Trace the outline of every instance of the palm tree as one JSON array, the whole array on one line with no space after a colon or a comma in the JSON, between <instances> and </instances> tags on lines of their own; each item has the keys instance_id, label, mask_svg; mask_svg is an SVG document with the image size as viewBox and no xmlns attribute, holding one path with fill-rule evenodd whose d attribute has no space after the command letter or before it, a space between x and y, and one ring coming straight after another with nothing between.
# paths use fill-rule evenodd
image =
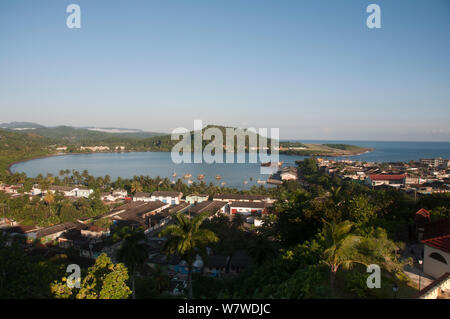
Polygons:
<instances>
[{"instance_id":1,"label":"palm tree","mask_svg":"<svg viewBox=\"0 0 450 319\"><path fill-rule=\"evenodd\" d=\"M117 254L118 260L124 263L128 268L132 286L132 298L135 299L135 279L136 267L141 264L144 263L148 256L147 252L147 248L145 244L145 237L144 233L140 232L125 238Z\"/></svg>"},{"instance_id":2,"label":"palm tree","mask_svg":"<svg viewBox=\"0 0 450 319\"><path fill-rule=\"evenodd\" d=\"M201 225L208 215L208 213L204 213L191 218L183 214L179 213L175 215L175 224L170 225L159 233L159 237L169 237L164 248L166 254L178 254L188 263L188 298L192 298L193 294L192 289L192 269L194 261L195 261L198 249L202 250L202 255L205 256L204 249L206 244L218 241L218 237L211 231L206 229L200 228Z\"/></svg>"},{"instance_id":3,"label":"palm tree","mask_svg":"<svg viewBox=\"0 0 450 319\"><path fill-rule=\"evenodd\" d=\"M232 226L236 228L236 229L240 229L244 224L245 220L244 216L241 214L237 213L235 214L234 215L232 221Z\"/></svg>"},{"instance_id":4,"label":"palm tree","mask_svg":"<svg viewBox=\"0 0 450 319\"><path fill-rule=\"evenodd\" d=\"M330 189L331 193L331 196L332 200L336 206L341 206L339 205L343 202L341 201L339 201L341 193L341 186L336 187L332 186Z\"/></svg>"},{"instance_id":5,"label":"palm tree","mask_svg":"<svg viewBox=\"0 0 450 319\"><path fill-rule=\"evenodd\" d=\"M54 203L55 200L54 195L52 192L48 191L47 192L43 199L46 204L47 204L49 208L50 214L52 214L51 204Z\"/></svg>"},{"instance_id":6,"label":"palm tree","mask_svg":"<svg viewBox=\"0 0 450 319\"><path fill-rule=\"evenodd\" d=\"M330 283L332 295L334 296L334 287L337 271L341 265L344 269L349 269L355 263L362 263L360 259L357 257L357 245L361 242L361 237L354 235L352 232L353 223L349 221L344 221L337 224L334 221L331 223L324 221L324 233L326 248L323 253L324 257L323 262L330 267Z\"/></svg>"},{"instance_id":7,"label":"palm tree","mask_svg":"<svg viewBox=\"0 0 450 319\"><path fill-rule=\"evenodd\" d=\"M134 195L137 192L141 192L142 190L142 186L140 182L135 180L134 179L131 185L131 191Z\"/></svg>"},{"instance_id":8,"label":"palm tree","mask_svg":"<svg viewBox=\"0 0 450 319\"><path fill-rule=\"evenodd\" d=\"M167 272L164 268L159 265L158 265L153 268L152 269L152 275L155 285L157 289L160 294L166 289L169 287L170 283L169 278Z\"/></svg>"}]
</instances>

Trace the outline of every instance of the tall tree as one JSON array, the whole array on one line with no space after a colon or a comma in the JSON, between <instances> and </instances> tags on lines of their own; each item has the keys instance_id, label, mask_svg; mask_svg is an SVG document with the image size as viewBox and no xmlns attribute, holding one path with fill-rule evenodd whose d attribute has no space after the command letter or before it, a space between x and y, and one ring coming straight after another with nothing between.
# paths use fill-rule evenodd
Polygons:
<instances>
[{"instance_id":1,"label":"tall tree","mask_svg":"<svg viewBox=\"0 0 450 319\"><path fill-rule=\"evenodd\" d=\"M324 257L323 262L330 267L330 280L331 292L334 298L335 293L334 289L336 276L338 270L341 266L346 269L349 269L354 263L361 262L355 257L357 252L357 245L361 242L361 237L357 236L352 233L353 223L349 221L344 221L338 224L334 222L331 223L324 220L324 236L326 248L323 253Z\"/></svg>"},{"instance_id":2,"label":"tall tree","mask_svg":"<svg viewBox=\"0 0 450 319\"><path fill-rule=\"evenodd\" d=\"M137 192L141 192L142 190L142 186L140 182L135 180L134 179L131 185L131 191L134 195Z\"/></svg>"},{"instance_id":3,"label":"tall tree","mask_svg":"<svg viewBox=\"0 0 450 319\"><path fill-rule=\"evenodd\" d=\"M140 232L128 237L124 239L120 248L117 254L118 260L124 263L128 268L132 286L132 298L135 299L135 281L136 269L139 265L144 263L148 256L147 249L145 242L145 235L141 232Z\"/></svg>"},{"instance_id":4,"label":"tall tree","mask_svg":"<svg viewBox=\"0 0 450 319\"><path fill-rule=\"evenodd\" d=\"M208 215L208 213L198 215L190 219L187 215L179 213L175 215L175 224L169 226L159 233L159 237L169 237L164 248L166 254L177 254L187 262L188 266L188 298L192 298L193 294L192 289L192 272L193 264L196 258L197 252L198 251L205 257L204 250L206 244L218 241L218 237L211 231L200 227Z\"/></svg>"}]
</instances>

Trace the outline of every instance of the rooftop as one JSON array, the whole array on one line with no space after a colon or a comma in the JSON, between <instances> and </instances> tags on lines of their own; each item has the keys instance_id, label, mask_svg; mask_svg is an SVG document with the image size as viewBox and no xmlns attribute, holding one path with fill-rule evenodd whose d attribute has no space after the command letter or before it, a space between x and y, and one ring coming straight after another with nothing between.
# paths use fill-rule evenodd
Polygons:
<instances>
[{"instance_id":1,"label":"rooftop","mask_svg":"<svg viewBox=\"0 0 450 319\"><path fill-rule=\"evenodd\" d=\"M382 180L380 181L389 180L401 180L407 177L406 176L405 174L390 175L380 174L371 174L369 176L371 180Z\"/></svg>"},{"instance_id":2,"label":"rooftop","mask_svg":"<svg viewBox=\"0 0 450 319\"><path fill-rule=\"evenodd\" d=\"M151 197L151 193L143 192L136 192L134 195L134 197L149 197L149 198Z\"/></svg>"},{"instance_id":3,"label":"rooftop","mask_svg":"<svg viewBox=\"0 0 450 319\"><path fill-rule=\"evenodd\" d=\"M267 205L263 202L245 202L235 201L230 203L230 207L234 207L249 208L265 208L266 206Z\"/></svg>"},{"instance_id":4,"label":"rooftop","mask_svg":"<svg viewBox=\"0 0 450 319\"><path fill-rule=\"evenodd\" d=\"M422 241L422 243L431 247L438 249L447 253L450 253L450 235L446 235L446 236L437 237L428 239Z\"/></svg>"},{"instance_id":5,"label":"rooftop","mask_svg":"<svg viewBox=\"0 0 450 319\"><path fill-rule=\"evenodd\" d=\"M222 201L205 201L200 203L199 203L194 206L190 208L190 213L195 214L199 214L204 212L208 212L212 214L216 213L217 211L229 203Z\"/></svg>"},{"instance_id":6,"label":"rooftop","mask_svg":"<svg viewBox=\"0 0 450 319\"><path fill-rule=\"evenodd\" d=\"M181 192L163 191L154 191L151 195L151 196L160 197L179 197L183 195L183 193Z\"/></svg>"},{"instance_id":7,"label":"rooftop","mask_svg":"<svg viewBox=\"0 0 450 319\"><path fill-rule=\"evenodd\" d=\"M260 201L267 199L268 196L258 195L235 194L217 194L213 196L214 201L215 200L237 200L235 201L243 200L247 200L251 201L258 200L262 200Z\"/></svg>"}]
</instances>

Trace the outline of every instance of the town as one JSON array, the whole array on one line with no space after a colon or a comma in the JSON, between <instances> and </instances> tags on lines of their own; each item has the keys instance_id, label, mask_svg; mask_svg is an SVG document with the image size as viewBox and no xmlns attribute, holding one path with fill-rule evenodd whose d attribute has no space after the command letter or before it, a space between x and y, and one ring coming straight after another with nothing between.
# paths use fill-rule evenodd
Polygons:
<instances>
[{"instance_id":1,"label":"town","mask_svg":"<svg viewBox=\"0 0 450 319\"><path fill-rule=\"evenodd\" d=\"M163 288L170 296L182 296L186 288L190 265L178 255L165 253L164 248L168 238L160 235L169 225L173 225L180 214L190 219L203 214L207 222L223 224L228 223L240 225L243 233L258 234L261 229L270 227L272 216L279 216L283 200L279 195L230 193L218 193L212 194L192 192L185 195L180 191L158 190L144 193L139 186L133 186L131 191L118 188L99 193L86 185L78 184L70 186L51 185L46 178L43 184L34 184L26 191L23 184L1 184L0 190L11 199L24 197L31 201L46 202L50 210L57 198L64 198L76 205L82 200L93 198L96 194L106 209L101 215L88 216L49 226L24 225L4 213L10 209L3 204L0 213L0 230L7 235L6 247L19 243L28 256L50 257L68 250L74 261L86 265L92 264L100 255L105 254L114 262L120 261L118 254L126 237L120 236L127 232L137 232L143 235L147 253L145 263L148 272L161 267L167 271L168 284ZM450 193L450 172L449 160L440 158L432 159L422 159L418 162L400 163L369 163L347 160L313 159L298 162L298 167L280 167L277 173L272 176L272 183L281 187L275 194L280 194L280 190L296 187L308 189L311 185L306 169L301 166L310 163L321 174L358 184L367 189L389 189L401 192L415 201L427 195ZM405 272L412 281L427 282L430 288L421 290L420 298L441 298L447 294L450 253L450 218L432 218L428 209L422 208L417 211L410 211L408 230L409 245L402 251L415 260L416 267L408 268ZM251 251L237 245L232 250L208 248L206 258L198 252L192 265L192 273L212 278L232 278L247 270L255 261ZM61 171L62 177L70 171ZM90 178L84 171L85 181ZM234 236L231 231L224 236ZM418 270L419 260L423 269Z\"/></svg>"},{"instance_id":2,"label":"town","mask_svg":"<svg viewBox=\"0 0 450 319\"><path fill-rule=\"evenodd\" d=\"M353 160L344 160L318 159L318 167L329 175L335 175L345 179L360 181L371 187L392 187L414 195L421 194L429 194L450 192L450 160L441 158L436 158L432 159L422 159L418 162L412 161L408 163L396 162L398 163L384 163L364 162Z\"/></svg>"}]
</instances>

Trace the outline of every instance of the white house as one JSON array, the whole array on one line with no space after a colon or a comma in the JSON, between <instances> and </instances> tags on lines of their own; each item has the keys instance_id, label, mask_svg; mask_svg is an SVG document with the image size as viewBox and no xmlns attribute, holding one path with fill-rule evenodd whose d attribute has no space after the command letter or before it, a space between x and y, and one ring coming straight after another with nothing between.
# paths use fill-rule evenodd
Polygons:
<instances>
[{"instance_id":1,"label":"white house","mask_svg":"<svg viewBox=\"0 0 450 319\"><path fill-rule=\"evenodd\" d=\"M298 178L297 173L297 169L294 167L287 167L283 168L281 173L280 174L281 180L297 180Z\"/></svg>"},{"instance_id":2,"label":"white house","mask_svg":"<svg viewBox=\"0 0 450 319\"><path fill-rule=\"evenodd\" d=\"M136 192L133 197L133 201L142 201L146 202L153 201L151 197L151 193L141 192Z\"/></svg>"},{"instance_id":3,"label":"white house","mask_svg":"<svg viewBox=\"0 0 450 319\"><path fill-rule=\"evenodd\" d=\"M190 204L200 203L208 200L209 196L208 194L192 194L186 196L186 202L188 202Z\"/></svg>"},{"instance_id":4,"label":"white house","mask_svg":"<svg viewBox=\"0 0 450 319\"><path fill-rule=\"evenodd\" d=\"M77 188L75 192L75 197L83 197L88 198L93 192L93 190L92 189L84 188L85 187L81 188Z\"/></svg>"},{"instance_id":5,"label":"white house","mask_svg":"<svg viewBox=\"0 0 450 319\"><path fill-rule=\"evenodd\" d=\"M52 193L61 192L64 196L69 197L83 197L87 198L94 192L92 191L94 190L83 187L69 186L63 186L53 185L49 187L48 191ZM34 188L36 193L40 191L42 191L38 194L42 193L44 194L48 192L44 190L42 190L38 187Z\"/></svg>"},{"instance_id":6,"label":"white house","mask_svg":"<svg viewBox=\"0 0 450 319\"><path fill-rule=\"evenodd\" d=\"M394 175L382 174L370 174L366 179L365 183L370 186L378 186L383 185L398 186L405 185L406 178L405 174Z\"/></svg>"},{"instance_id":7,"label":"white house","mask_svg":"<svg viewBox=\"0 0 450 319\"><path fill-rule=\"evenodd\" d=\"M116 196L117 197L124 198L128 196L128 192L126 190L120 189L115 189L117 190L113 190L112 195Z\"/></svg>"},{"instance_id":8,"label":"white house","mask_svg":"<svg viewBox=\"0 0 450 319\"><path fill-rule=\"evenodd\" d=\"M183 194L182 192L161 191L154 191L151 195L151 200L154 201L158 200L164 203L167 203L173 205L179 205Z\"/></svg>"},{"instance_id":9,"label":"white house","mask_svg":"<svg viewBox=\"0 0 450 319\"><path fill-rule=\"evenodd\" d=\"M30 194L34 196L40 195L42 192L42 190L38 185L34 185L30 191Z\"/></svg>"},{"instance_id":10,"label":"white house","mask_svg":"<svg viewBox=\"0 0 450 319\"><path fill-rule=\"evenodd\" d=\"M59 192L63 194L67 197L76 197L76 193L77 187L73 186L63 186L53 185L49 187L48 192L54 193ZM45 190L41 192L44 193L48 193Z\"/></svg>"},{"instance_id":11,"label":"white house","mask_svg":"<svg viewBox=\"0 0 450 319\"><path fill-rule=\"evenodd\" d=\"M265 213L266 211L266 204L263 202L239 202L235 201L237 202L231 202L229 205L231 214L235 214L238 213L244 215L250 215L253 213Z\"/></svg>"},{"instance_id":12,"label":"white house","mask_svg":"<svg viewBox=\"0 0 450 319\"><path fill-rule=\"evenodd\" d=\"M447 236L442 236L428 239L421 241L424 245L424 252L423 271L427 274L435 278L438 278L448 272L450 273L450 235L445 235Z\"/></svg>"}]
</instances>

